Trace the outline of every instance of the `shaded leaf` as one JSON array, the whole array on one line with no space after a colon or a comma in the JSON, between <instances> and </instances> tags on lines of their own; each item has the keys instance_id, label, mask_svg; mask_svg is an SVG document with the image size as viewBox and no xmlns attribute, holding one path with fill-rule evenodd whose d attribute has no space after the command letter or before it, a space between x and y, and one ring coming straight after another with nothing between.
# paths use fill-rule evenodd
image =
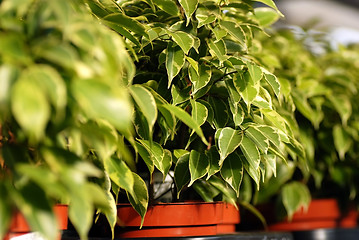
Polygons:
<instances>
[{"instance_id":1,"label":"shaded leaf","mask_svg":"<svg viewBox=\"0 0 359 240\"><path fill-rule=\"evenodd\" d=\"M151 142L146 140L138 140L142 145L148 152L149 153L154 164L158 170L162 172L163 176L166 176L172 164L172 157L170 152L169 154L167 149L167 151L163 149L161 145L155 142Z\"/></svg>"},{"instance_id":2,"label":"shaded leaf","mask_svg":"<svg viewBox=\"0 0 359 240\"><path fill-rule=\"evenodd\" d=\"M343 160L345 159L345 155L348 151L352 145L352 141L349 135L341 125L337 124L333 127L333 138L335 147L341 160Z\"/></svg>"},{"instance_id":3,"label":"shaded leaf","mask_svg":"<svg viewBox=\"0 0 359 240\"><path fill-rule=\"evenodd\" d=\"M177 189L177 198L179 198L179 196L183 188L190 182L191 178L190 172L189 169L189 165L190 153L185 153L187 154L183 154L178 160L175 167L174 172L174 176L175 182Z\"/></svg>"},{"instance_id":4,"label":"shaded leaf","mask_svg":"<svg viewBox=\"0 0 359 240\"><path fill-rule=\"evenodd\" d=\"M133 18L132 18L121 13L112 13L108 15L103 19L110 22L115 23L123 27L140 35L141 36L145 36L146 38L150 38L149 37L143 24Z\"/></svg>"},{"instance_id":5,"label":"shaded leaf","mask_svg":"<svg viewBox=\"0 0 359 240\"><path fill-rule=\"evenodd\" d=\"M281 192L281 195L283 203L288 215L289 220L291 220L294 213L302 208L307 209L311 200L311 196L309 190L305 184L295 181L289 183L284 185Z\"/></svg>"},{"instance_id":6,"label":"shaded leaf","mask_svg":"<svg viewBox=\"0 0 359 240\"><path fill-rule=\"evenodd\" d=\"M197 151L193 150L190 152L189 163L189 167L191 178L191 182L187 185L190 186L198 179L206 175L207 173L208 161L205 155Z\"/></svg>"},{"instance_id":7,"label":"shaded leaf","mask_svg":"<svg viewBox=\"0 0 359 240\"><path fill-rule=\"evenodd\" d=\"M224 180L233 188L237 195L237 197L239 197L239 193L240 187L243 177L243 168L242 161L239 157L237 153L231 153L226 159L223 163L221 170L221 175Z\"/></svg>"},{"instance_id":8,"label":"shaded leaf","mask_svg":"<svg viewBox=\"0 0 359 240\"><path fill-rule=\"evenodd\" d=\"M173 105L163 105L164 109L165 108L173 114L190 128L194 130L198 135L201 139L204 144L208 145L208 143L200 127L195 121L186 111L179 107L177 107Z\"/></svg>"},{"instance_id":9,"label":"shaded leaf","mask_svg":"<svg viewBox=\"0 0 359 240\"><path fill-rule=\"evenodd\" d=\"M209 163L207 173L207 180L213 175L220 171L220 167L219 163L220 159L220 156L216 147L217 146L213 146L205 153Z\"/></svg>"}]
</instances>

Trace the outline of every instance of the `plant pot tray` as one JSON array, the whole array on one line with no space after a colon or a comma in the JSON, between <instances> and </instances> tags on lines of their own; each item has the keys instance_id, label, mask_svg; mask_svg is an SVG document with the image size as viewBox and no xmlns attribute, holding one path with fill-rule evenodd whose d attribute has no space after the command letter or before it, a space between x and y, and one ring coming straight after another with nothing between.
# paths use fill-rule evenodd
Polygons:
<instances>
[{"instance_id":1,"label":"plant pot tray","mask_svg":"<svg viewBox=\"0 0 359 240\"><path fill-rule=\"evenodd\" d=\"M207 236L185 237L180 237L148 238L136 238L136 240L160 240L164 239L175 240L294 240L294 239L291 233L285 232L242 232L244 233L227 234L223 235ZM63 237L62 240L79 240L79 238L73 237ZM89 240L109 240L111 239L99 238L89 238ZM122 240L128 240L133 238L119 238ZM117 240L116 237L115 240Z\"/></svg>"}]
</instances>

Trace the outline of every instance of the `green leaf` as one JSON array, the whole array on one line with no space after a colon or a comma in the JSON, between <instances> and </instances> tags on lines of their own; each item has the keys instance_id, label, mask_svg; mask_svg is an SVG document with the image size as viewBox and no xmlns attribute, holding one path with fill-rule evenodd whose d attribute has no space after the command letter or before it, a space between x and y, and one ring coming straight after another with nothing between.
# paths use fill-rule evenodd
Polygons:
<instances>
[{"instance_id":1,"label":"green leaf","mask_svg":"<svg viewBox=\"0 0 359 240\"><path fill-rule=\"evenodd\" d=\"M193 58L186 56L185 57L187 61L190 65L195 71L197 74L198 76L199 72L199 69L198 62L193 59Z\"/></svg>"},{"instance_id":2,"label":"green leaf","mask_svg":"<svg viewBox=\"0 0 359 240\"><path fill-rule=\"evenodd\" d=\"M226 103L221 99L220 98L210 97L208 100L213 109L214 115L214 120L213 122L216 128L221 128L225 127L228 121L229 112L228 111Z\"/></svg>"},{"instance_id":3,"label":"green leaf","mask_svg":"<svg viewBox=\"0 0 359 240\"><path fill-rule=\"evenodd\" d=\"M221 175L224 180L234 189L237 194L237 197L239 197L239 193L240 187L243 177L243 167L242 162L237 153L234 153L229 155L223 163L221 170Z\"/></svg>"},{"instance_id":4,"label":"green leaf","mask_svg":"<svg viewBox=\"0 0 359 240\"><path fill-rule=\"evenodd\" d=\"M132 172L133 177L134 181L134 191L132 194L127 193L128 198L131 204L136 211L141 217L141 223L140 228L142 228L143 222L147 211L149 199L148 192L146 185L146 184L142 179L142 178L135 173Z\"/></svg>"},{"instance_id":5,"label":"green leaf","mask_svg":"<svg viewBox=\"0 0 359 240\"><path fill-rule=\"evenodd\" d=\"M153 1L159 8L163 10L169 14L173 16L177 16L179 15L179 11L178 7L174 1L168 0L153 0Z\"/></svg>"},{"instance_id":6,"label":"green leaf","mask_svg":"<svg viewBox=\"0 0 359 240\"><path fill-rule=\"evenodd\" d=\"M278 14L282 17L284 17L284 16L279 10L273 1L274 0L255 0L255 1L263 3L276 10Z\"/></svg>"},{"instance_id":7,"label":"green leaf","mask_svg":"<svg viewBox=\"0 0 359 240\"><path fill-rule=\"evenodd\" d=\"M134 179L132 173L132 172L129 168L125 163L125 162L119 159L111 157L113 158L104 159L104 167L107 173L115 184L121 188L131 193L133 193L134 189Z\"/></svg>"},{"instance_id":8,"label":"green leaf","mask_svg":"<svg viewBox=\"0 0 359 240\"><path fill-rule=\"evenodd\" d=\"M34 166L30 164L21 163L16 165L16 171L22 175L25 176L30 179L40 187L47 192L48 195L54 198L59 199L65 199L67 196L67 191L65 187L63 185L58 179L58 177L54 172L49 169L45 167L38 166Z\"/></svg>"},{"instance_id":9,"label":"green leaf","mask_svg":"<svg viewBox=\"0 0 359 240\"><path fill-rule=\"evenodd\" d=\"M193 129L198 135L201 139L204 144L208 145L208 143L200 127L196 122L186 111L179 107L172 105L167 104L162 106L173 114L184 123L191 129Z\"/></svg>"},{"instance_id":10,"label":"green leaf","mask_svg":"<svg viewBox=\"0 0 359 240\"><path fill-rule=\"evenodd\" d=\"M255 16L259 22L259 24L263 27L268 27L270 26L278 20L280 16L278 14L275 10L265 7L259 7L254 9Z\"/></svg>"},{"instance_id":11,"label":"green leaf","mask_svg":"<svg viewBox=\"0 0 359 240\"><path fill-rule=\"evenodd\" d=\"M234 85L234 83L232 79L228 79L230 80L225 81L226 87L228 91L230 98L231 99L233 103L239 103L239 102L241 99L241 97Z\"/></svg>"},{"instance_id":12,"label":"green leaf","mask_svg":"<svg viewBox=\"0 0 359 240\"><path fill-rule=\"evenodd\" d=\"M331 93L328 97L335 109L339 114L341 118L343 125L346 126L348 120L352 114L352 103L347 95L337 95L333 96Z\"/></svg>"},{"instance_id":13,"label":"green leaf","mask_svg":"<svg viewBox=\"0 0 359 240\"><path fill-rule=\"evenodd\" d=\"M121 13L113 13L108 15L103 19L105 20L119 25L131 31L147 38L149 38L149 37L144 26L144 24L142 24L138 21L133 18L127 16Z\"/></svg>"},{"instance_id":14,"label":"green leaf","mask_svg":"<svg viewBox=\"0 0 359 240\"><path fill-rule=\"evenodd\" d=\"M263 153L267 154L268 149L270 145L269 144L269 140L260 130L260 129L255 126L251 125L245 130L245 135L249 137L256 145L259 149L263 151Z\"/></svg>"},{"instance_id":15,"label":"green leaf","mask_svg":"<svg viewBox=\"0 0 359 240\"><path fill-rule=\"evenodd\" d=\"M177 189L177 198L179 198L179 196L183 188L190 182L191 178L190 172L189 169L189 165L190 153L186 153L179 158L176 164L174 171L174 178Z\"/></svg>"},{"instance_id":16,"label":"green leaf","mask_svg":"<svg viewBox=\"0 0 359 240\"><path fill-rule=\"evenodd\" d=\"M38 231L44 238L49 239L56 239L58 233L57 226L56 218L51 206L50 201L47 197L43 189L32 183L28 182L22 186L15 191L10 191L11 198L15 203L18 208L25 218L30 227L31 231Z\"/></svg>"},{"instance_id":17,"label":"green leaf","mask_svg":"<svg viewBox=\"0 0 359 240\"><path fill-rule=\"evenodd\" d=\"M228 34L228 32L224 29L222 27L216 26L216 27L212 29L213 34L214 33L216 40L220 40L227 36Z\"/></svg>"},{"instance_id":18,"label":"green leaf","mask_svg":"<svg viewBox=\"0 0 359 240\"><path fill-rule=\"evenodd\" d=\"M209 150L205 152L207 158L209 163L207 173L207 180L213 175L220 171L220 167L219 163L220 159L220 156L216 147L217 146L212 146Z\"/></svg>"},{"instance_id":19,"label":"green leaf","mask_svg":"<svg viewBox=\"0 0 359 240\"><path fill-rule=\"evenodd\" d=\"M285 119L277 112L273 110L269 109L261 109L262 114L263 113L267 120L269 120L273 125L284 133L287 133L287 123Z\"/></svg>"},{"instance_id":20,"label":"green leaf","mask_svg":"<svg viewBox=\"0 0 359 240\"><path fill-rule=\"evenodd\" d=\"M0 35L0 54L5 57L6 62L13 62L17 64L23 64L27 65L31 62L31 58L30 58L25 45L26 40L25 39L24 40L25 36L24 34L15 33L15 31L7 32L2 31Z\"/></svg>"},{"instance_id":21,"label":"green leaf","mask_svg":"<svg viewBox=\"0 0 359 240\"><path fill-rule=\"evenodd\" d=\"M136 84L137 85L131 85L129 89L131 94L139 108L141 112L145 117L148 123L149 130L151 135L152 135L153 128L157 118L157 108L155 100L153 96L150 91L140 85Z\"/></svg>"},{"instance_id":22,"label":"green leaf","mask_svg":"<svg viewBox=\"0 0 359 240\"><path fill-rule=\"evenodd\" d=\"M191 178L191 180L188 186L191 186L196 180L201 178L207 174L208 161L205 155L197 151L193 150L190 152L189 163L189 167Z\"/></svg>"},{"instance_id":23,"label":"green leaf","mask_svg":"<svg viewBox=\"0 0 359 240\"><path fill-rule=\"evenodd\" d=\"M233 121L235 125L236 126L240 126L243 122L245 117L245 113L241 105L242 104L237 103L234 103L230 104L230 109L233 117Z\"/></svg>"},{"instance_id":24,"label":"green leaf","mask_svg":"<svg viewBox=\"0 0 359 240\"><path fill-rule=\"evenodd\" d=\"M166 66L168 78L168 88L170 87L173 79L180 71L183 66L185 62L185 55L182 49L177 45L173 43L169 43L167 48L166 59Z\"/></svg>"},{"instance_id":25,"label":"green leaf","mask_svg":"<svg viewBox=\"0 0 359 240\"><path fill-rule=\"evenodd\" d=\"M196 71L196 69L192 67L189 68L189 78L193 85L192 86L192 95L196 94L196 93L207 85L210 81L212 74L211 68L208 66L201 64L199 67L198 71Z\"/></svg>"},{"instance_id":26,"label":"green leaf","mask_svg":"<svg viewBox=\"0 0 359 240\"><path fill-rule=\"evenodd\" d=\"M236 150L241 143L243 138L243 132L239 130L235 130L229 127L225 127L227 128L220 129L218 140L218 145L220 157L220 160L219 165L221 166L223 162L229 154L230 154Z\"/></svg>"},{"instance_id":27,"label":"green leaf","mask_svg":"<svg viewBox=\"0 0 359 240\"><path fill-rule=\"evenodd\" d=\"M207 108L208 112L207 121L212 127L212 128L216 128L214 126L214 112L212 107L209 103L209 102L202 99L197 99L196 101L200 102L202 104Z\"/></svg>"},{"instance_id":28,"label":"green leaf","mask_svg":"<svg viewBox=\"0 0 359 240\"><path fill-rule=\"evenodd\" d=\"M224 196L225 200L236 206L237 198L235 193L223 180L218 177L214 175L208 180L208 183L214 187L221 192Z\"/></svg>"},{"instance_id":29,"label":"green leaf","mask_svg":"<svg viewBox=\"0 0 359 240\"><path fill-rule=\"evenodd\" d=\"M51 112L50 106L45 94L40 86L39 86L34 82L29 80L23 76L15 83L12 89L11 98L11 108L14 116L16 120L23 129L25 133L29 135L30 139L33 141L39 141L45 134L45 129L49 120Z\"/></svg>"},{"instance_id":30,"label":"green leaf","mask_svg":"<svg viewBox=\"0 0 359 240\"><path fill-rule=\"evenodd\" d=\"M259 81L255 82L253 78L251 76L249 72L245 72L244 74L239 73L235 75L233 80L234 84L238 91L241 95L246 104L249 106L257 96L259 93L260 86L260 82Z\"/></svg>"},{"instance_id":31,"label":"green leaf","mask_svg":"<svg viewBox=\"0 0 359 240\"><path fill-rule=\"evenodd\" d=\"M0 199L0 239L4 239L9 227L10 227L11 217L12 219L11 201L9 197L9 194L6 188L7 182L8 181L1 181L0 186L0 195L2 196Z\"/></svg>"},{"instance_id":32,"label":"green leaf","mask_svg":"<svg viewBox=\"0 0 359 240\"><path fill-rule=\"evenodd\" d=\"M255 164L251 163L245 156L241 155L239 155L239 156L242 161L243 166L246 171L251 178L253 179L257 186L257 190L259 190L260 180L260 173L259 166L256 168Z\"/></svg>"},{"instance_id":33,"label":"green leaf","mask_svg":"<svg viewBox=\"0 0 359 240\"><path fill-rule=\"evenodd\" d=\"M249 73L254 83L258 83L261 79L263 75L263 73L260 67L255 64L254 64L250 62L246 62L246 63L248 70Z\"/></svg>"},{"instance_id":34,"label":"green leaf","mask_svg":"<svg viewBox=\"0 0 359 240\"><path fill-rule=\"evenodd\" d=\"M254 169L258 169L259 167L260 159L260 155L257 147L254 143L254 142L249 139L245 134L240 145L240 147L244 155L249 163Z\"/></svg>"},{"instance_id":35,"label":"green leaf","mask_svg":"<svg viewBox=\"0 0 359 240\"><path fill-rule=\"evenodd\" d=\"M245 33L241 26L237 25L235 22L227 21L221 21L220 24L222 28L226 29L227 32L239 42L244 49L248 49L247 48L245 41Z\"/></svg>"},{"instance_id":36,"label":"green leaf","mask_svg":"<svg viewBox=\"0 0 359 240\"><path fill-rule=\"evenodd\" d=\"M227 53L227 49L223 40L214 41L213 39L209 39L207 43L209 48L209 51L211 55L213 58L217 58L220 62L226 61L228 58Z\"/></svg>"},{"instance_id":37,"label":"green leaf","mask_svg":"<svg viewBox=\"0 0 359 240\"><path fill-rule=\"evenodd\" d=\"M208 115L208 109L204 106L206 105L201 104L201 103L191 99L191 103L192 109L191 113L192 117L196 123L200 126L204 124L206 122Z\"/></svg>"},{"instance_id":38,"label":"green leaf","mask_svg":"<svg viewBox=\"0 0 359 240\"><path fill-rule=\"evenodd\" d=\"M191 35L187 33L182 31L178 31L174 32L167 31L167 32L172 38L181 48L186 55L187 55L189 51L194 45L194 40L191 36Z\"/></svg>"},{"instance_id":39,"label":"green leaf","mask_svg":"<svg viewBox=\"0 0 359 240\"><path fill-rule=\"evenodd\" d=\"M4 120L10 112L10 101L11 93L10 89L17 77L17 72L15 68L13 66L9 65L2 64L0 67L0 111L1 113L0 118L0 122L4 121Z\"/></svg>"},{"instance_id":40,"label":"green leaf","mask_svg":"<svg viewBox=\"0 0 359 240\"><path fill-rule=\"evenodd\" d=\"M126 91L122 87L114 88L109 86L101 82L94 80L78 80L73 82L71 89L74 96L81 109L86 113L89 118L102 118L106 120L114 126L120 131L126 132L131 129L132 123L132 117L133 109Z\"/></svg>"},{"instance_id":41,"label":"green leaf","mask_svg":"<svg viewBox=\"0 0 359 240\"><path fill-rule=\"evenodd\" d=\"M147 151L145 147L143 147L140 143L136 142L137 150L139 154L145 163L149 170L149 171L151 175L154 171L154 163L151 158L151 156L148 151Z\"/></svg>"},{"instance_id":42,"label":"green leaf","mask_svg":"<svg viewBox=\"0 0 359 240\"><path fill-rule=\"evenodd\" d=\"M36 82L37 86L41 86L42 90L50 100L56 109L58 114L57 118L62 118L65 112L63 112L67 102L67 95L65 82L57 71L49 66L45 65L37 65L30 68L26 71L25 77L30 81Z\"/></svg>"},{"instance_id":43,"label":"green leaf","mask_svg":"<svg viewBox=\"0 0 359 240\"><path fill-rule=\"evenodd\" d=\"M198 24L197 28L199 28L203 26L211 23L215 21L218 18L214 15L212 15L198 14L197 12L196 16L197 22L198 20Z\"/></svg>"},{"instance_id":44,"label":"green leaf","mask_svg":"<svg viewBox=\"0 0 359 240\"><path fill-rule=\"evenodd\" d=\"M302 208L307 209L311 200L311 196L309 190L305 184L298 182L294 181L284 185L281 192L281 195L283 203L288 215L289 220L291 220L294 213Z\"/></svg>"},{"instance_id":45,"label":"green leaf","mask_svg":"<svg viewBox=\"0 0 359 240\"><path fill-rule=\"evenodd\" d=\"M287 164L278 164L276 177L272 177L265 182L264 181L263 185L257 195L257 196L255 204L261 204L270 201L271 198L279 193L281 188L289 181L292 179L295 169L296 171L296 166L292 161L288 161Z\"/></svg>"},{"instance_id":46,"label":"green leaf","mask_svg":"<svg viewBox=\"0 0 359 240\"><path fill-rule=\"evenodd\" d=\"M105 121L99 121L97 122L89 121L86 123L81 125L80 128L82 140L92 149L95 149L97 153L101 159L105 159L109 157L114 154L117 149L118 145L118 134L111 124Z\"/></svg>"},{"instance_id":47,"label":"green leaf","mask_svg":"<svg viewBox=\"0 0 359 240\"><path fill-rule=\"evenodd\" d=\"M151 159L154 164L158 170L162 173L164 177L167 176L169 170L172 164L172 157L171 153L168 152L168 150L164 150L161 145L155 142L151 142L146 140L138 140L146 150L147 150L151 157Z\"/></svg>"},{"instance_id":48,"label":"green leaf","mask_svg":"<svg viewBox=\"0 0 359 240\"><path fill-rule=\"evenodd\" d=\"M171 89L172 101L173 101L172 104L174 105L178 105L183 103L189 100L190 98L190 93L191 87L189 87L189 86L181 90L175 85L172 85Z\"/></svg>"},{"instance_id":49,"label":"green leaf","mask_svg":"<svg viewBox=\"0 0 359 240\"><path fill-rule=\"evenodd\" d=\"M190 21L191 17L195 11L199 2L198 0L179 0L180 5L182 6L185 12L187 19L187 24L185 25L188 25Z\"/></svg>"},{"instance_id":50,"label":"green leaf","mask_svg":"<svg viewBox=\"0 0 359 240\"><path fill-rule=\"evenodd\" d=\"M207 182L201 179L197 180L192 186L192 187L205 202L213 202L215 201L215 197L219 195L221 193L218 189L211 185Z\"/></svg>"},{"instance_id":51,"label":"green leaf","mask_svg":"<svg viewBox=\"0 0 359 240\"><path fill-rule=\"evenodd\" d=\"M341 160L343 160L345 159L345 155L351 147L352 145L352 141L349 135L345 130L342 125L336 124L333 128L333 138L335 147L338 153Z\"/></svg>"}]
</instances>

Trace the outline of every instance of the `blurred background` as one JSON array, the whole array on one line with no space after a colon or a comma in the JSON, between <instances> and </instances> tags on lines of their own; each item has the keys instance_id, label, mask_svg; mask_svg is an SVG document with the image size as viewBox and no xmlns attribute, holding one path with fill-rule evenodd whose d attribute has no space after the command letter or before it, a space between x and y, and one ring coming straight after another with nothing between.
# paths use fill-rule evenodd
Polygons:
<instances>
[{"instance_id":1,"label":"blurred background","mask_svg":"<svg viewBox=\"0 0 359 240\"><path fill-rule=\"evenodd\" d=\"M279 23L283 25L297 26L319 32L323 31L328 33L328 37L334 48L338 44L348 45L347 44L359 42L359 0L336 0L338 1L330 0L276 0L275 2L280 10L285 16Z\"/></svg>"}]
</instances>

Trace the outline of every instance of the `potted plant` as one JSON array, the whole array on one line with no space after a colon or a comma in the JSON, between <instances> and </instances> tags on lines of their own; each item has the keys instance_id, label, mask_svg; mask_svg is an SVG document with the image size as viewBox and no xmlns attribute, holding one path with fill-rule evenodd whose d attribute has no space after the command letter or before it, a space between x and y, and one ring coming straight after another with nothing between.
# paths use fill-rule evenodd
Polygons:
<instances>
[{"instance_id":1,"label":"potted plant","mask_svg":"<svg viewBox=\"0 0 359 240\"><path fill-rule=\"evenodd\" d=\"M126 196L133 207L143 219L136 224L146 230L146 217L154 208L154 176L158 171L164 180L172 170L175 185L173 201L180 201L201 198L206 201L226 201L235 205L237 203L242 180L245 173L254 180L258 188L267 171L275 171L277 158L287 160L282 149L292 149L293 154L303 154L303 150L294 135L291 124L279 114L279 106L274 106L273 102L282 95L279 80L255 58L252 52L260 47L260 43L256 39L257 34L263 31L262 26L271 24L280 14L272 1L259 1L273 8L253 9L253 1L217 2L205 1L87 1L88 5L101 22L125 38L126 46L136 65L136 73L129 89L135 106L134 121L136 139L126 139L126 143L138 159L137 163L128 161L117 168L129 177L134 172L147 172L148 180L148 190L138 175L125 181L117 176L117 171L109 171L113 191L119 201L127 201ZM121 189L126 191L125 198L121 193Z\"/></svg>"},{"instance_id":2,"label":"potted plant","mask_svg":"<svg viewBox=\"0 0 359 240\"><path fill-rule=\"evenodd\" d=\"M332 219L326 223L313 223L301 226L301 230L323 227L340 227L340 219L344 216L341 211L357 198L357 186L353 179L357 178L356 140L358 131L356 120L357 76L354 59L358 52L352 48L342 47L336 50L331 49L327 40L321 36L314 36L298 27L290 30L286 29L273 34L272 41L263 42L267 58L263 63L267 68L272 70L286 89L283 99L275 104L287 105L287 109L281 107L282 113L292 124L298 126L296 134L306 151L306 163L300 160L292 167L292 171L278 171L278 178L272 178L263 184L262 189L253 199L255 205L276 200L281 211L281 217L285 216L297 218L309 217L310 209L318 210L318 206L323 206L325 202L334 207L334 210L317 211L321 216L316 216L322 220L325 212ZM289 229L288 225L272 226L274 229ZM304 206L304 212L294 214L299 210ZM325 201L316 205L317 198ZM354 221L349 224L356 227L355 216Z\"/></svg>"},{"instance_id":3,"label":"potted plant","mask_svg":"<svg viewBox=\"0 0 359 240\"><path fill-rule=\"evenodd\" d=\"M111 162L109 156L122 147L121 138L130 135L130 131L133 109L126 86L130 85L134 72L134 66L121 38L92 17L84 3L80 1L61 1L27 0L13 1L5 0L0 2L0 170L0 240L8 233L10 238L17 227L14 223L25 222L17 217L18 212L24 217L31 231L38 232L46 239L57 239L59 234L56 203L68 204L68 216L82 239L86 239L88 231L92 224L94 210L98 208L105 212L110 212L114 200L108 189L103 186L107 177L99 162L104 161Z\"/></svg>"}]
</instances>

